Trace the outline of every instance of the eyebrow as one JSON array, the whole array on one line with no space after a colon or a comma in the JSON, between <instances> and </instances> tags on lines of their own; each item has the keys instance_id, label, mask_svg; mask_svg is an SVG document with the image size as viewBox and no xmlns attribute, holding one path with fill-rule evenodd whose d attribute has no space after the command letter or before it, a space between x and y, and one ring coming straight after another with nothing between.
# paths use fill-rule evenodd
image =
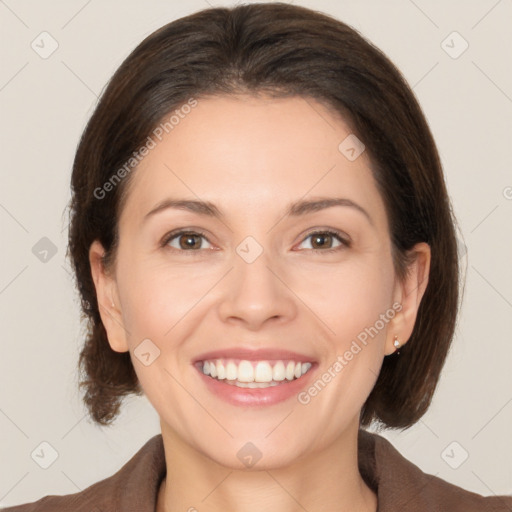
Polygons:
<instances>
[{"instance_id":1,"label":"eyebrow","mask_svg":"<svg viewBox=\"0 0 512 512\"><path fill-rule=\"evenodd\" d=\"M284 217L290 216L295 217L301 216L333 207L338 206L350 207L363 214L367 219L371 225L374 225L371 217L367 211L362 206L347 198L322 198L314 200L299 200L288 205L284 213ZM201 215L222 219L224 218L224 214L212 203L208 201L187 199L177 199L169 198L160 202L150 211L144 216L144 221L158 213L168 209L175 209L187 211Z\"/></svg>"}]
</instances>

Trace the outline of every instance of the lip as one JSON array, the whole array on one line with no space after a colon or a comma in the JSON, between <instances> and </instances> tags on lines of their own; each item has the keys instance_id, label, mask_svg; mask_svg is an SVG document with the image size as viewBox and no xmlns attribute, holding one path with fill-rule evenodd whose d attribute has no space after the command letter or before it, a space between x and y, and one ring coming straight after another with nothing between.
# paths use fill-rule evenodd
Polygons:
<instances>
[{"instance_id":1,"label":"lip","mask_svg":"<svg viewBox=\"0 0 512 512\"><path fill-rule=\"evenodd\" d=\"M314 357L288 350L264 348L260 349L251 349L240 347L236 347L206 352L196 357L192 363L209 392L234 406L264 406L276 404L287 400L295 396L308 385L318 365ZM232 360L237 362L241 360L256 361L266 361L291 360L302 363L309 362L313 365L306 374L297 379L286 381L278 385L265 388L243 388L228 384L223 380L219 380L203 374L201 363L206 360L212 361L218 359Z\"/></svg>"},{"instance_id":2,"label":"lip","mask_svg":"<svg viewBox=\"0 0 512 512\"><path fill-rule=\"evenodd\" d=\"M272 361L283 360L291 360L303 363L307 362L316 363L315 359L311 356L287 350L277 349L249 349L238 347L234 347L236 348L217 350L208 352L202 354L194 359L193 364L207 360L225 359L257 361L262 360Z\"/></svg>"}]
</instances>

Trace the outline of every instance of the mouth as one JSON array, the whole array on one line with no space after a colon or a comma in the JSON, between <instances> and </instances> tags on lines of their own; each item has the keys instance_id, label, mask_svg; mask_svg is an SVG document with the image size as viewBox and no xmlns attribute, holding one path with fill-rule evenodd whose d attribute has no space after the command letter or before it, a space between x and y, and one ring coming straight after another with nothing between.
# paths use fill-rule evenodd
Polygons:
<instances>
[{"instance_id":1,"label":"mouth","mask_svg":"<svg viewBox=\"0 0 512 512\"><path fill-rule=\"evenodd\" d=\"M252 351L241 349L212 352L201 356L193 362L201 379L209 392L231 404L240 406L255 405L272 405L291 398L299 393L308 383L311 379L311 375L318 365L312 357L298 354L288 351L264 350Z\"/></svg>"},{"instance_id":2,"label":"mouth","mask_svg":"<svg viewBox=\"0 0 512 512\"><path fill-rule=\"evenodd\" d=\"M314 363L310 362L304 362L292 360L279 360L275 361L265 360L249 361L251 360L216 359L212 359L198 362L198 368L205 375L229 385L233 385L241 388L260 389L276 386L290 382L299 379L309 371Z\"/></svg>"}]
</instances>

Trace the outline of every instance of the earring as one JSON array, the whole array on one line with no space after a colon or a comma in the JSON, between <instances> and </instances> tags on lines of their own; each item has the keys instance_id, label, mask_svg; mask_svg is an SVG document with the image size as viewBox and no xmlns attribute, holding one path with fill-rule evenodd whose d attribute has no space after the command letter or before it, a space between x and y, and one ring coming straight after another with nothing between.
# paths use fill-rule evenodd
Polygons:
<instances>
[{"instance_id":1,"label":"earring","mask_svg":"<svg viewBox=\"0 0 512 512\"><path fill-rule=\"evenodd\" d=\"M400 342L398 340L398 336L395 335L393 344L396 350L395 351L395 352L398 356L400 353Z\"/></svg>"}]
</instances>

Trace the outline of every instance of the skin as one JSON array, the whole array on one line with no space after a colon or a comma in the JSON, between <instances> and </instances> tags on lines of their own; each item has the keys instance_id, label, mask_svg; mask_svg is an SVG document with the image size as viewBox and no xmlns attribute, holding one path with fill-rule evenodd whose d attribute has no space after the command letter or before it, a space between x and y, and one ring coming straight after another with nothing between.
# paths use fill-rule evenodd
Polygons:
<instances>
[{"instance_id":1,"label":"skin","mask_svg":"<svg viewBox=\"0 0 512 512\"><path fill-rule=\"evenodd\" d=\"M374 511L378 508L376 496L359 474L357 463L357 439L360 411L377 378L384 357L394 352L394 335L404 344L410 336L428 279L430 248L424 243L415 246L416 258L405 281L398 281L392 263L389 229L383 201L375 185L366 151L352 163L337 148L351 132L346 123L310 98L205 97L144 159L135 172L119 222L120 244L114 267L109 271L101 266L102 245L95 241L89 255L102 318L113 351L129 351L145 394L159 414L168 473L159 491L157 510L260 511ZM205 351L235 347L288 349L310 355L318 364L315 380L343 354L364 328L373 325L396 302L403 307L308 405L299 404L296 396L278 404L254 407L231 405L210 393L190 361ZM354 207L336 206L297 217L282 217L290 201L342 196L355 202L367 211L371 221ZM157 204L168 197L209 200L224 213L222 220L171 208L143 219ZM158 242L176 228L205 231L207 239L197 236L196 249L181 248L179 236L163 247ZM160 349L160 356L147 367L134 356L134 349L147 337ZM250 265L236 253L236 247L249 235L264 249L261 255ZM263 456L250 470L237 458L237 451L250 440ZM350 247L330 237L316 242L309 233L335 229L351 239Z\"/></svg>"}]
</instances>

